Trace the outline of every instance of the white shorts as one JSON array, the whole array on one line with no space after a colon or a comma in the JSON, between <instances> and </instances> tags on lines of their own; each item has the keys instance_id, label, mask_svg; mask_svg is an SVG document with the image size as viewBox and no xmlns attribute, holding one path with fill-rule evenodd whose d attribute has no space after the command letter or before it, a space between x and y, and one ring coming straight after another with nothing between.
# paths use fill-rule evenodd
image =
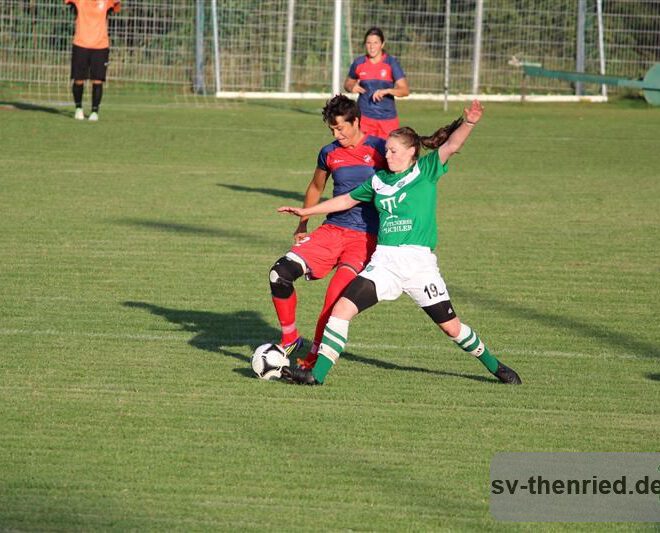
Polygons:
<instances>
[{"instance_id":1,"label":"white shorts","mask_svg":"<svg viewBox=\"0 0 660 533\"><path fill-rule=\"evenodd\" d=\"M445 283L438 268L436 255L428 247L414 246L386 246L378 245L368 264L359 276L371 280L375 284L378 301L385 300L397 300L403 291L410 296L420 307L427 307L450 299Z\"/></svg>"}]
</instances>

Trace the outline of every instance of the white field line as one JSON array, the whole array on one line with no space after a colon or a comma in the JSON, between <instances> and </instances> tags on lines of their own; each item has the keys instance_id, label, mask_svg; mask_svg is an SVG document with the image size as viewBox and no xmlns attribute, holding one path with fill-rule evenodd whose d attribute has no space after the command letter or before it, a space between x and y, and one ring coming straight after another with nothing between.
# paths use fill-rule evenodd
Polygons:
<instances>
[{"instance_id":1,"label":"white field line","mask_svg":"<svg viewBox=\"0 0 660 533\"><path fill-rule=\"evenodd\" d=\"M181 342L181 334L190 335L188 331L175 331L176 335L141 334L62 331L49 329L45 330L13 329L0 329L0 336L68 337L75 338L92 338L126 340L131 341ZM599 351L591 353L533 350L525 350L518 348L511 348L503 347L499 352L517 356L522 355L533 356L600 359L605 358L628 359L640 359L635 354L624 354L620 353L610 354ZM349 348L362 348L392 351L411 350L424 350L434 347L427 344L368 344L356 342L349 344ZM234 338L227 344L218 345L218 349L229 349L262 343L264 339L250 338ZM212 341L213 337L206 336L205 341Z\"/></svg>"}]
</instances>

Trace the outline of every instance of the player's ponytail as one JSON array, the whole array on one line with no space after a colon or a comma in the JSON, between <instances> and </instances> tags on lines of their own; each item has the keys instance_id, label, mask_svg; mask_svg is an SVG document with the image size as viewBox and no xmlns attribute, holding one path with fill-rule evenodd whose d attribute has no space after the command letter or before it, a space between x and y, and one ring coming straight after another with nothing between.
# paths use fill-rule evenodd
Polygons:
<instances>
[{"instance_id":1,"label":"player's ponytail","mask_svg":"<svg viewBox=\"0 0 660 533\"><path fill-rule=\"evenodd\" d=\"M437 149L446 142L449 137L463 122L463 118L458 118L453 122L439 129L429 136L420 136L411 127L402 127L392 131L389 135L390 138L397 138L405 147L415 147L414 161L418 159L422 147L433 150Z\"/></svg>"},{"instance_id":2,"label":"player's ponytail","mask_svg":"<svg viewBox=\"0 0 660 533\"><path fill-rule=\"evenodd\" d=\"M449 137L463 122L463 118L459 117L458 119L447 125L439 129L430 136L420 136L419 138L421 145L428 149L434 150L437 149L446 142Z\"/></svg>"}]
</instances>

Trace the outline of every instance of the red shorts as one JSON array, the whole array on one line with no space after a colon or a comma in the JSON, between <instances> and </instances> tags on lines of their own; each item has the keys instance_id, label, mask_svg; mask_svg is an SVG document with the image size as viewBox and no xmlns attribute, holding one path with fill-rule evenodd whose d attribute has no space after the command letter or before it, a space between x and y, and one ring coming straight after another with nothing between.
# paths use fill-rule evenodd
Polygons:
<instances>
[{"instance_id":1,"label":"red shorts","mask_svg":"<svg viewBox=\"0 0 660 533\"><path fill-rule=\"evenodd\" d=\"M360 128L363 133L376 136L385 139L387 138L390 132L400 127L398 118L380 120L367 117L361 115L360 122Z\"/></svg>"},{"instance_id":2,"label":"red shorts","mask_svg":"<svg viewBox=\"0 0 660 533\"><path fill-rule=\"evenodd\" d=\"M375 249L377 241L377 236L372 234L329 224L324 224L310 233L301 243L293 245L291 252L303 259L309 268L308 279L319 279L324 277L336 267L343 264L351 267L358 273L362 271Z\"/></svg>"}]
</instances>

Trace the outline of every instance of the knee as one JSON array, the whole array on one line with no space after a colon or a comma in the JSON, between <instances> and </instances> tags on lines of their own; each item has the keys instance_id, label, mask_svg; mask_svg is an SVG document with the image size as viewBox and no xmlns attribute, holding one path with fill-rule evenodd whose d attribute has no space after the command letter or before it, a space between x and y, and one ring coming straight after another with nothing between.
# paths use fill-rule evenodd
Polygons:
<instances>
[{"instance_id":1,"label":"knee","mask_svg":"<svg viewBox=\"0 0 660 533\"><path fill-rule=\"evenodd\" d=\"M459 336L461 329L461 323L458 317L456 317L448 321L438 324L441 330L448 336L452 338L455 338Z\"/></svg>"},{"instance_id":2,"label":"knee","mask_svg":"<svg viewBox=\"0 0 660 533\"><path fill-rule=\"evenodd\" d=\"M274 264L270 271L269 276L272 297L284 299L290 297L294 290L293 284L303 273L303 269L301 265L294 261L286 257L282 257Z\"/></svg>"},{"instance_id":3,"label":"knee","mask_svg":"<svg viewBox=\"0 0 660 533\"><path fill-rule=\"evenodd\" d=\"M332 309L331 316L341 319L350 321L354 317L359 313L359 310L355 303L349 299L345 297L341 297Z\"/></svg>"}]
</instances>

